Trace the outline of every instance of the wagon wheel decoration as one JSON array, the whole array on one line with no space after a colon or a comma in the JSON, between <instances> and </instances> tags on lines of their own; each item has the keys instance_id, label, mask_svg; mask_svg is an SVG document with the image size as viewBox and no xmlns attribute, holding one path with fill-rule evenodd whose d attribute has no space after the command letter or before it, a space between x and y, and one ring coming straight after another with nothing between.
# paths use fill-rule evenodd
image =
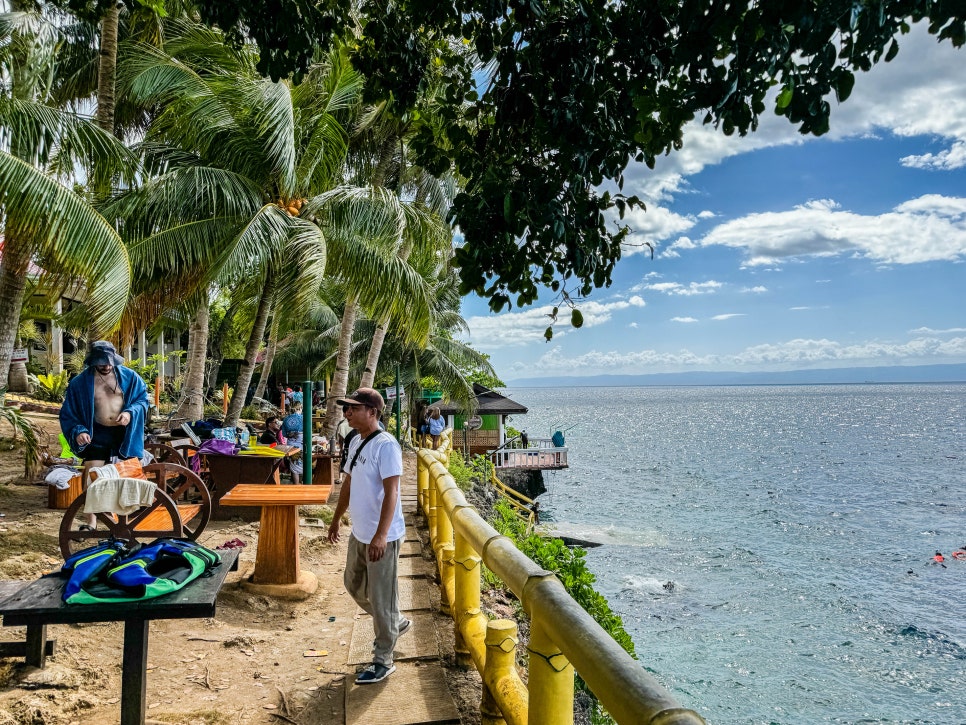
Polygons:
<instances>
[{"instance_id":1,"label":"wagon wheel decoration","mask_svg":"<svg viewBox=\"0 0 966 725\"><path fill-rule=\"evenodd\" d=\"M143 473L171 498L179 508L183 537L196 540L204 530L210 520L212 506L210 492L200 476L187 468L173 463L153 463L143 468Z\"/></svg>"},{"instance_id":2,"label":"wagon wheel decoration","mask_svg":"<svg viewBox=\"0 0 966 725\"><path fill-rule=\"evenodd\" d=\"M61 552L65 559L80 550L96 544L100 540L111 537L128 541L164 537L182 538L185 534L178 508L173 499L161 488L157 488L153 503L128 516L105 513L96 514L97 529L92 530L86 526L86 516L79 519L87 500L87 491L76 498L66 510L60 524L59 543Z\"/></svg>"},{"instance_id":3,"label":"wagon wheel decoration","mask_svg":"<svg viewBox=\"0 0 966 725\"><path fill-rule=\"evenodd\" d=\"M165 443L146 443L143 448L153 454L155 462L162 463L172 463L186 467L187 463L184 456L177 449L170 445Z\"/></svg>"}]
</instances>

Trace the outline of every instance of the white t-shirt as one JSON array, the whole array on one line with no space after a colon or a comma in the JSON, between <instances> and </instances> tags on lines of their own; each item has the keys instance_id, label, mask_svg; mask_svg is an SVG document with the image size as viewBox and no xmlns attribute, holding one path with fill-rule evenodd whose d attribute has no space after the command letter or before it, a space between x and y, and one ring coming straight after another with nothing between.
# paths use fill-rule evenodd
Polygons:
<instances>
[{"instance_id":1,"label":"white t-shirt","mask_svg":"<svg viewBox=\"0 0 966 725\"><path fill-rule=\"evenodd\" d=\"M385 492L383 481L388 478L402 475L402 458L401 449L397 441L387 433L381 431L369 441L356 460L354 468L348 471L356 452L363 441L363 435L355 436L350 443L344 471L351 475L349 510L352 521L352 534L358 541L367 544L373 539L378 528ZM402 512L401 495L397 495L395 509L387 537L388 542L396 541L405 535L405 523Z\"/></svg>"}]
</instances>

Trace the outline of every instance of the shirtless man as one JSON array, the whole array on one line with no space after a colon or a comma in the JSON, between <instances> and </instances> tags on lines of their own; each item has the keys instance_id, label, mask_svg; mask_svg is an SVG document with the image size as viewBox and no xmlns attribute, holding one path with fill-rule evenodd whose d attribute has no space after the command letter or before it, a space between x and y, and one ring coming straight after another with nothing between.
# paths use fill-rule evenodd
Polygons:
<instances>
[{"instance_id":1,"label":"shirtless man","mask_svg":"<svg viewBox=\"0 0 966 725\"><path fill-rule=\"evenodd\" d=\"M70 381L60 413L61 429L71 449L77 457L85 461L83 477L86 482L89 468L106 465L114 456L119 459L142 458L144 451L144 423L149 404L146 385L136 372L123 366L123 360L109 341L93 342L85 359L86 369ZM92 516L87 526L94 527L96 517Z\"/></svg>"}]
</instances>

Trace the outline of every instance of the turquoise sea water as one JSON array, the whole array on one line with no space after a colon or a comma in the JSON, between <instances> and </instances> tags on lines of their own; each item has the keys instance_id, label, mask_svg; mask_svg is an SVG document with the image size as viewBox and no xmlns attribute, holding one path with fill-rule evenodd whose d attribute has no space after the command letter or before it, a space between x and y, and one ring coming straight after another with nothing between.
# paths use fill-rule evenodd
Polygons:
<instances>
[{"instance_id":1,"label":"turquoise sea water","mask_svg":"<svg viewBox=\"0 0 966 725\"><path fill-rule=\"evenodd\" d=\"M966 384L741 387L509 388L507 394L531 410L510 423L538 438L575 425L565 434L571 469L544 475L549 492L540 498L543 519L572 534L599 538L608 543L587 553L600 589L624 618L643 665L687 705L714 723L966 723L966 561L948 561L945 569L929 564L932 554L966 545Z\"/></svg>"}]
</instances>

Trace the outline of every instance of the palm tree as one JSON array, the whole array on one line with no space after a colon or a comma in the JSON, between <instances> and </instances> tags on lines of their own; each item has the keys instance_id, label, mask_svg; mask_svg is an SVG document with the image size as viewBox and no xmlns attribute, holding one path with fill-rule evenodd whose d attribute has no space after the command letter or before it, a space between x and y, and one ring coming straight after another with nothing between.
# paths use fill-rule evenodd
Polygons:
<instances>
[{"instance_id":1,"label":"palm tree","mask_svg":"<svg viewBox=\"0 0 966 725\"><path fill-rule=\"evenodd\" d=\"M63 184L80 170L89 175L96 166L114 173L133 169L132 158L123 145L91 123L51 104L51 83L56 74L51 48L59 39L60 28L55 21L36 12L22 12L15 3L13 12L0 15L0 75L4 80L0 103L0 227L3 233L3 258L0 267L0 391L7 386L12 349L27 278L32 269L53 289L66 286L78 278L87 281L87 302L96 330L107 332L115 326L127 296L130 274L127 255L116 232L85 200Z\"/></svg>"},{"instance_id":2,"label":"palm tree","mask_svg":"<svg viewBox=\"0 0 966 725\"><path fill-rule=\"evenodd\" d=\"M121 65L120 87L127 96L159 109L140 147L155 178L111 204L111 214L122 218L137 271L146 277L141 293L157 300L185 299L201 287L222 279L244 279L258 294L258 305L226 423L234 424L242 408L270 309L296 315L317 292L326 272L326 256L341 275L363 290L358 298L367 305L387 297L390 288L418 298L422 281L408 270L372 251L388 238L398 239L397 219L374 202L369 191L339 186L348 140L340 120L349 118L361 90L361 78L351 69L346 53L338 49L297 84L268 81L257 74L251 48L231 49L217 30L178 21L167 24L168 35L161 50L137 43Z\"/></svg>"}]
</instances>

